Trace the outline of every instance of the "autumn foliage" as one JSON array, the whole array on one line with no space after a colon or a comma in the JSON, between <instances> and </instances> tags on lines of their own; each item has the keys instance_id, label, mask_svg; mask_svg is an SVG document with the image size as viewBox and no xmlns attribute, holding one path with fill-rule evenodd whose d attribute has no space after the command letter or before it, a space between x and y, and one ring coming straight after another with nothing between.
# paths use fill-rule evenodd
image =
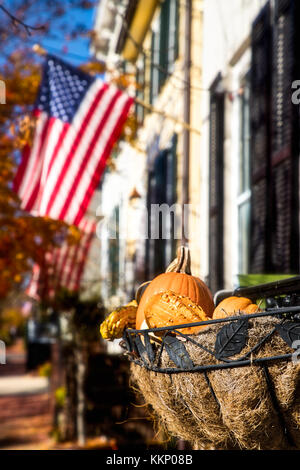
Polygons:
<instances>
[{"instance_id":1,"label":"autumn foliage","mask_svg":"<svg viewBox=\"0 0 300 470\"><path fill-rule=\"evenodd\" d=\"M40 66L20 53L14 53L8 59L2 70L0 77L6 83L6 104L0 107L0 241L0 298L4 298L11 289L22 285L26 273L30 273L34 262L42 265L46 252L61 244L66 239L72 242L78 240L78 230L60 221L55 221L45 217L33 217L21 209L21 202L12 189L12 182L23 146L31 140L34 127L34 121L30 114L31 106L35 99L40 79Z\"/></svg>"}]
</instances>

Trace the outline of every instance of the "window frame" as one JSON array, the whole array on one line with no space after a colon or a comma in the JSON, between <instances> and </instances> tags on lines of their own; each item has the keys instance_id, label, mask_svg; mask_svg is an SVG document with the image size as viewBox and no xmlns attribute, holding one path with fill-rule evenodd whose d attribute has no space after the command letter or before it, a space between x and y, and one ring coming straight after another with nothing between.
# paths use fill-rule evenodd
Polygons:
<instances>
[{"instance_id":1,"label":"window frame","mask_svg":"<svg viewBox=\"0 0 300 470\"><path fill-rule=\"evenodd\" d=\"M248 112L248 154L248 186L246 185L241 191L241 180L239 177L238 186L238 192L236 200L237 208L238 241L238 274L248 274L250 267L250 239L251 235L250 231L251 209L251 197L252 193L251 188L251 134L250 97L250 72L249 70L240 81L241 89L247 86L249 91ZM249 216L247 223L248 227L247 232L247 249L246 260L243 259L244 253L243 247L241 247L243 234L241 234L240 219L241 209L247 205L248 205ZM241 145L242 141L245 142L243 134L245 126L244 125L244 113L241 108L243 105L242 100L242 96L239 96L239 149L240 147L239 156L239 168L238 173L241 177L241 158L245 158L241 154ZM244 176L244 167L243 169L243 178Z\"/></svg>"},{"instance_id":2,"label":"window frame","mask_svg":"<svg viewBox=\"0 0 300 470\"><path fill-rule=\"evenodd\" d=\"M234 156L232 166L233 170L230 181L232 204L230 227L232 227L231 248L231 255L233 270L232 274L233 282L235 282L239 274L247 274L250 269L250 250L251 234L250 230L251 212L251 200L252 196L251 183L251 122L250 107L248 110L248 123L249 139L248 143L249 147L248 178L248 186L241 190L242 186L241 181L241 150L242 122L243 116L241 110L241 102L242 98L241 93L246 81L250 92L251 49L249 46L234 65L232 71L231 89L233 90L232 95L232 113L231 126L232 146L231 150ZM241 209L247 204L249 204L247 261L243 261L243 250L241 246L242 242L240 219ZM229 185L227 180L224 185Z\"/></svg>"}]
</instances>

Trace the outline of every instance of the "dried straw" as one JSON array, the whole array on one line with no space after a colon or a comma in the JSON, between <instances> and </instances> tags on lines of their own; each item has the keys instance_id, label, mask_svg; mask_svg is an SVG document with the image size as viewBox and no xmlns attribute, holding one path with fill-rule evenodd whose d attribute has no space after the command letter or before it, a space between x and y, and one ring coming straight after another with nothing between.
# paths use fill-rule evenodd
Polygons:
<instances>
[{"instance_id":1,"label":"dried straw","mask_svg":"<svg viewBox=\"0 0 300 470\"><path fill-rule=\"evenodd\" d=\"M131 364L132 378L139 388L147 404L151 405L162 425L169 434L187 441L196 449L264 449L262 450L300 448L300 366L290 361L268 363L269 374L280 409L279 416L270 394L263 366L254 365L246 367L211 371L207 374L216 397L215 400L203 373L183 373L172 375L151 372L136 364ZM236 358L243 356L262 338L274 329L278 319L261 318L249 321L249 339L246 347ZM276 332L254 356L263 357L287 354L293 352ZM219 361L190 342L186 342L185 345L194 363L198 365L214 364ZM214 350L216 335L223 325L215 325L205 329L193 338L207 348ZM164 351L161 360L161 367L175 367ZM295 447L292 448L285 432L284 426L294 442ZM284 425L282 425L280 415L284 418Z\"/></svg>"}]
</instances>

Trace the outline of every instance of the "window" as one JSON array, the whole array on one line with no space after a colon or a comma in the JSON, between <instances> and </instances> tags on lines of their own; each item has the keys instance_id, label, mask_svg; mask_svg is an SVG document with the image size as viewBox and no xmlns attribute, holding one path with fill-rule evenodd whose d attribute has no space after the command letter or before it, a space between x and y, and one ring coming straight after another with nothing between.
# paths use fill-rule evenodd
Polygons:
<instances>
[{"instance_id":1,"label":"window","mask_svg":"<svg viewBox=\"0 0 300 470\"><path fill-rule=\"evenodd\" d=\"M177 164L177 150L177 136L174 134L170 148L161 150L156 157L149 171L148 188L148 202L147 200L149 238L146 244L147 259L146 263L148 271L147 278L152 278L164 271L175 257L176 250L175 223L173 217L168 217L163 221L161 213L158 221L152 210L152 205L159 205L166 204L170 207L176 203L177 196L176 194L177 176L176 172ZM167 239L162 238L163 227L165 227L167 235ZM152 239L151 234L155 233L159 234L159 239Z\"/></svg>"},{"instance_id":2,"label":"window","mask_svg":"<svg viewBox=\"0 0 300 470\"><path fill-rule=\"evenodd\" d=\"M175 61L177 60L179 51L178 48L179 23L179 0L174 0L170 2L170 9L169 14L170 18L169 25L169 31L168 54L168 71L173 73Z\"/></svg>"},{"instance_id":3,"label":"window","mask_svg":"<svg viewBox=\"0 0 300 470\"><path fill-rule=\"evenodd\" d=\"M174 64L178 56L178 35L179 13L179 0L165 0L162 4L159 18L158 19L157 31L153 31L152 35L151 54L151 87L150 98L152 103L157 96L167 79L169 74L173 72L174 68Z\"/></svg>"},{"instance_id":4,"label":"window","mask_svg":"<svg viewBox=\"0 0 300 470\"><path fill-rule=\"evenodd\" d=\"M143 101L145 100L145 79L146 59L144 55L143 58L140 64L138 64L136 71L136 97ZM144 120L145 110L144 106L141 105L136 103L135 108L136 106L136 113L137 119L139 124L142 125Z\"/></svg>"},{"instance_id":5,"label":"window","mask_svg":"<svg viewBox=\"0 0 300 470\"><path fill-rule=\"evenodd\" d=\"M225 100L224 93L219 91L219 85L223 77L219 74L211 87L210 98L210 131L209 154L209 284L212 291L215 292L224 288L224 269L222 261L224 252L223 240L224 210L224 114Z\"/></svg>"},{"instance_id":6,"label":"window","mask_svg":"<svg viewBox=\"0 0 300 470\"><path fill-rule=\"evenodd\" d=\"M249 267L249 250L250 228L250 209L251 205L250 172L250 110L249 108L250 92L249 76L247 74L242 83L243 92L239 99L239 121L240 125L239 134L239 170L238 193L237 206L238 204L238 229L239 237L238 244L239 248L238 259L238 269L240 274L248 273Z\"/></svg>"},{"instance_id":7,"label":"window","mask_svg":"<svg viewBox=\"0 0 300 470\"><path fill-rule=\"evenodd\" d=\"M115 237L109 238L109 256L110 278L110 294L111 296L116 294L118 290L119 282L119 243L120 245L119 236L119 207L116 207L113 212L110 222L111 228Z\"/></svg>"},{"instance_id":8,"label":"window","mask_svg":"<svg viewBox=\"0 0 300 470\"><path fill-rule=\"evenodd\" d=\"M152 35L151 44L151 59L150 92L150 102L152 105L159 92L159 68L155 65L159 64L159 58L160 36L160 30L156 31L153 31Z\"/></svg>"}]
</instances>

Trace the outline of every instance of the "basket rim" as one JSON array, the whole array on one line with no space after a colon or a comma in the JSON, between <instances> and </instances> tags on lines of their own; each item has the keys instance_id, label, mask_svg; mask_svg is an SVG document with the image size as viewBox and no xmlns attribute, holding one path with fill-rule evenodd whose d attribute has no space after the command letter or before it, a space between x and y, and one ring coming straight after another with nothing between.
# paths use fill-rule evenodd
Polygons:
<instances>
[{"instance_id":1,"label":"basket rim","mask_svg":"<svg viewBox=\"0 0 300 470\"><path fill-rule=\"evenodd\" d=\"M223 323L228 323L233 321L246 320L257 318L272 317L280 316L282 314L287 314L300 313L300 306L294 306L292 307L287 307L267 309L265 311L252 314L244 315L236 315L232 317L228 317L220 319L213 319L206 321L175 325L163 327L138 330L139 329L128 328L124 331L132 334L140 334L172 331L180 329L195 327L200 326L206 326L218 324Z\"/></svg>"},{"instance_id":2,"label":"basket rim","mask_svg":"<svg viewBox=\"0 0 300 470\"><path fill-rule=\"evenodd\" d=\"M169 374L204 372L212 370L251 366L255 365L260 366L269 362L278 361L286 361L292 359L293 353L288 352L282 355L275 355L261 358L253 356L263 345L277 330L276 326L268 333L259 340L245 355L238 358L234 358L235 355L242 351L244 346L240 347L242 349L231 356L222 355L216 351L216 344L214 351L198 342L201 334L207 332L207 330L200 331L196 334L191 334L183 333L184 328L188 328L198 326L209 326L218 325L224 323L225 325L218 334L222 333L223 328L226 328L226 324L237 322L241 323L236 329L232 337L237 333L244 324L248 330L249 324L249 320L264 318L268 317L280 320L278 324L282 326L290 320L281 314L291 315L292 323L300 324L299 320L294 322L292 316L300 312L300 306L298 306L272 309L268 309L263 312L253 314L236 316L196 323L193 323L141 330L131 329L126 329L123 336L124 344L129 361L154 372ZM163 368L159 364L162 352L165 347L165 339L169 337L168 333L176 333L177 342L181 340L178 336L195 345L212 355L219 361L218 363L187 366L179 366ZM160 351L156 352L158 359L151 358L149 339L151 333L155 335L155 333L165 333L160 335ZM144 338L144 346L140 344L141 342L141 337ZM139 346L136 346L136 342L139 342ZM188 351L183 351L184 355ZM158 342L159 335L156 339ZM230 342L232 338L228 340Z\"/></svg>"}]
</instances>

